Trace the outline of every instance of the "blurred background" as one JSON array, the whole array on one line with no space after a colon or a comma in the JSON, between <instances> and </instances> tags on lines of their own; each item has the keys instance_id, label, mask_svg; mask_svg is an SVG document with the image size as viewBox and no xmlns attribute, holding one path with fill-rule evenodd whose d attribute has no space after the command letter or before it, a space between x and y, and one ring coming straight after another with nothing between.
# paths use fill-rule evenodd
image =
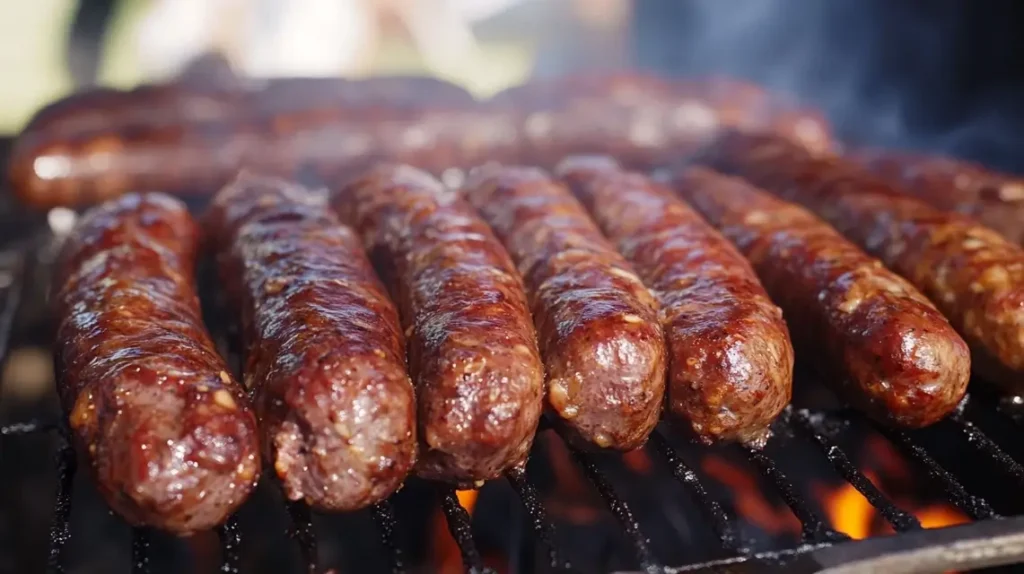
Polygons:
<instances>
[{"instance_id":1,"label":"blurred background","mask_svg":"<svg viewBox=\"0 0 1024 574\"><path fill-rule=\"evenodd\" d=\"M124 86L171 77L195 56L213 51L223 54L239 72L255 76L355 76L391 73L425 73L456 81L483 97L533 76L627 67L653 69L666 74L729 73L794 93L823 108L849 137L944 150L1018 168L1024 86L1024 2L1009 0L609 0L0 0L0 133L15 133L38 107L74 89L94 84Z\"/></svg>"}]
</instances>

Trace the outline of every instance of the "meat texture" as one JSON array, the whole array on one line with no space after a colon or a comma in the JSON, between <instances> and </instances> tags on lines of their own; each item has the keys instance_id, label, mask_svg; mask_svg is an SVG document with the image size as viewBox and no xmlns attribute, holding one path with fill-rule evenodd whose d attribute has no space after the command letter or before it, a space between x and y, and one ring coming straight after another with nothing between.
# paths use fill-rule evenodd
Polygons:
<instances>
[{"instance_id":1,"label":"meat texture","mask_svg":"<svg viewBox=\"0 0 1024 574\"><path fill-rule=\"evenodd\" d=\"M418 431L422 453L417 469L418 475L466 486L499 476L505 470L525 464L540 419L544 390L544 373L522 284L504 248L468 203L427 173L406 165L381 164L332 193L332 204L343 220L358 230L376 268L398 304L406 335L410 370L418 395Z\"/></svg>"},{"instance_id":2,"label":"meat texture","mask_svg":"<svg viewBox=\"0 0 1024 574\"><path fill-rule=\"evenodd\" d=\"M629 450L642 446L660 418L665 388L665 346L656 302L625 259L611 245L566 187L537 168L488 164L471 170L462 191L505 245L524 280L548 376L547 405L577 445Z\"/></svg>"},{"instance_id":3,"label":"meat texture","mask_svg":"<svg viewBox=\"0 0 1024 574\"><path fill-rule=\"evenodd\" d=\"M260 462L256 422L242 387L235 381L204 327L194 284L198 229L184 205L167 195L155 194L129 194L94 208L84 215L63 246L53 296L58 321L55 354L59 395L82 459L86 460L101 494L115 511L131 523L186 534L216 526L243 502L258 481Z\"/></svg>"},{"instance_id":4,"label":"meat texture","mask_svg":"<svg viewBox=\"0 0 1024 574\"><path fill-rule=\"evenodd\" d=\"M970 376L970 353L966 344L930 301L907 281L891 271L805 209L776 198L742 180L698 167L681 171L672 178L672 185L685 199L728 237L752 263L770 295L783 308L795 339L797 352L811 360L824 379L849 401L883 423L916 428L935 423L953 410L964 396Z\"/></svg>"},{"instance_id":5,"label":"meat texture","mask_svg":"<svg viewBox=\"0 0 1024 574\"><path fill-rule=\"evenodd\" d=\"M770 135L727 132L701 152L694 160L742 176L759 186L810 209L859 246L912 283L938 307L971 347L973 368L985 378L1015 392L1021 389L1024 371L1024 249L964 215L938 210L886 183L846 159L831 157L814 157L799 148Z\"/></svg>"},{"instance_id":6,"label":"meat texture","mask_svg":"<svg viewBox=\"0 0 1024 574\"><path fill-rule=\"evenodd\" d=\"M358 510L384 498L400 487L416 460L415 395L406 369L404 342L397 311L374 272L357 235L338 221L323 198L293 183L245 171L215 196L207 215L208 242L216 253L221 280L229 299L241 317L245 343L244 383L252 395L262 431L264 453L276 472L289 499L302 500L316 508L333 511Z\"/></svg>"},{"instance_id":7,"label":"meat texture","mask_svg":"<svg viewBox=\"0 0 1024 574\"><path fill-rule=\"evenodd\" d=\"M668 408L672 414L691 426L695 435L705 443L734 439L760 447L770 435L769 425L791 399L793 351L781 311L769 299L749 265L735 248L667 189L639 173L623 171L615 160L601 156L576 156L565 159L556 170L605 233L629 261L660 303L660 318L668 345Z\"/></svg>"},{"instance_id":8,"label":"meat texture","mask_svg":"<svg viewBox=\"0 0 1024 574\"><path fill-rule=\"evenodd\" d=\"M973 163L948 157L883 150L858 150L846 156L890 182L897 189L943 210L953 211L967 215L1019 245L1024 245L1024 178L1008 174L995 172Z\"/></svg>"}]
</instances>

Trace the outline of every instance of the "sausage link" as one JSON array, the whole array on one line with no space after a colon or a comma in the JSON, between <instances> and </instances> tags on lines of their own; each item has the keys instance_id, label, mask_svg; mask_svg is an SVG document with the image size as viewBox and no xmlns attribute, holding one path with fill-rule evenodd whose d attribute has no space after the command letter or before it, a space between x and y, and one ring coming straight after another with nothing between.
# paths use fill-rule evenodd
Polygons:
<instances>
[{"instance_id":1,"label":"sausage link","mask_svg":"<svg viewBox=\"0 0 1024 574\"><path fill-rule=\"evenodd\" d=\"M63 247L53 297L58 324L55 352L59 395L79 450L89 465L100 492L112 508L132 524L152 526L181 534L212 528L226 519L245 499L258 481L260 462L256 422L242 387L233 379L204 327L193 281L199 230L180 201L156 193L144 195L130 194L87 211Z\"/></svg>"},{"instance_id":2,"label":"sausage link","mask_svg":"<svg viewBox=\"0 0 1024 574\"><path fill-rule=\"evenodd\" d=\"M1024 376L1024 249L963 215L941 211L906 195L843 158L814 157L787 142L765 134L725 133L695 160L747 178L751 182L810 209L889 268L906 278L932 301L970 345L974 369L988 379L1013 391L1021 390Z\"/></svg>"},{"instance_id":3,"label":"sausage link","mask_svg":"<svg viewBox=\"0 0 1024 574\"><path fill-rule=\"evenodd\" d=\"M505 245L523 278L530 302L548 377L547 403L575 443L628 451L642 446L660 418L665 386L665 345L656 302L628 263L606 239L568 189L539 169L489 164L471 170L462 191Z\"/></svg>"},{"instance_id":4,"label":"sausage link","mask_svg":"<svg viewBox=\"0 0 1024 574\"><path fill-rule=\"evenodd\" d=\"M769 426L791 399L794 354L781 310L771 302L748 263L729 242L663 186L638 173L624 172L612 158L578 156L565 159L557 170L608 237L633 266L658 299L669 352L669 411L691 426L696 436L706 443L732 439L761 447L770 435Z\"/></svg>"},{"instance_id":5,"label":"sausage link","mask_svg":"<svg viewBox=\"0 0 1024 574\"><path fill-rule=\"evenodd\" d=\"M410 370L418 392L418 431L422 451L417 471L421 477L443 480L466 486L499 476L505 470L525 464L539 422L544 392L544 373L522 284L504 248L467 203L427 173L405 165L381 164L332 194L332 204L344 220L358 230L382 278L392 289L405 329Z\"/></svg>"},{"instance_id":6,"label":"sausage link","mask_svg":"<svg viewBox=\"0 0 1024 574\"><path fill-rule=\"evenodd\" d=\"M892 183L894 187L942 210L958 212L967 215L1019 245L1024 245L1024 180L1015 176L994 172L974 163L947 157L922 155L884 150L861 150L846 156Z\"/></svg>"},{"instance_id":7,"label":"sausage link","mask_svg":"<svg viewBox=\"0 0 1024 574\"><path fill-rule=\"evenodd\" d=\"M769 294L784 310L796 341L797 351L809 358L818 370L850 402L882 422L914 428L933 424L953 410L964 396L970 375L970 353L966 344L929 300L908 282L885 267L804 208L777 199L741 180L699 167L675 174L671 185L741 250L754 266Z\"/></svg>"},{"instance_id":8,"label":"sausage link","mask_svg":"<svg viewBox=\"0 0 1024 574\"><path fill-rule=\"evenodd\" d=\"M415 461L415 396L406 369L404 343L397 312L365 255L358 237L331 213L323 197L285 181L244 172L215 196L207 215L210 242L216 251L220 276L229 299L237 304L246 338L244 385L250 390L262 429L263 449L283 485L286 496L326 511L352 511L382 500L400 487Z\"/></svg>"}]
</instances>

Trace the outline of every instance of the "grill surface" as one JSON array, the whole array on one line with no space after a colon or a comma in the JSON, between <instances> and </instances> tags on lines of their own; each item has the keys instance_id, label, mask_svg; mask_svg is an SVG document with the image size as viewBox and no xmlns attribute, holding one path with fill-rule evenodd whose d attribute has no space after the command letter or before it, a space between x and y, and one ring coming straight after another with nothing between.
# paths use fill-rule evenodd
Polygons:
<instances>
[{"instance_id":1,"label":"grill surface","mask_svg":"<svg viewBox=\"0 0 1024 574\"><path fill-rule=\"evenodd\" d=\"M656 466L649 477L628 473L617 455L571 452L570 458L605 505L619 531L600 533L557 525L542 495L552 483L544 451L553 431L545 429L526 472L510 474L506 482L485 486L475 517L470 516L451 489L413 480L401 493L366 512L377 532L367 537L367 522L316 517L302 504L283 505L271 482L264 480L259 494L213 536L196 536L187 543L194 555L219 564L218 572L281 572L295 553L309 574L333 565L338 552L370 571L424 572L420 557L424 531L413 527L424 500L439 505L467 572L487 572L483 539L493 545L495 528L511 540L505 547L509 572L632 570L647 572L936 572L1024 562L1024 517L1003 518L1024 513L1024 503L1016 495L1024 485L1024 468L1016 460L1024 449L1011 439L1022 427L1018 404L977 396L965 402L955 415L929 430L908 432L877 428L859 414L843 409L789 408L774 426L775 436L763 452L728 446L706 449L690 443L682 432L662 424L646 448ZM24 486L29 474L13 443L40 445L35 435L48 435L56 479L45 566L48 573L114 571L101 556L92 556L94 570L78 565L73 555L108 553L110 544L129 545L114 535L100 534L109 544L71 551L77 536L95 539L90 517L102 516L92 493L76 488L76 462L59 417L25 421L25 412L4 409L8 423L0 429L0 459L7 483ZM28 344L33 328L39 343L47 344L47 319L39 316L55 242L40 220L7 205L2 230L5 248L0 254L0 361L6 363L11 346ZM699 470L699 462L710 451L744 463L790 509L801 525L801 543L780 550L778 545L753 539ZM863 440L865 430L880 433L923 473L921 491L936 491L975 522L961 526L925 531L915 516L884 495L856 465L851 442ZM832 528L816 502L806 494L807 477L824 473L846 481L866 498L897 534L855 542ZM127 572L190 571L189 566L150 558L175 542L144 529L132 529ZM3 508L0 515L8 515L0 529L0 555L14 554L0 563L0 572L25 571L24 564L42 564L42 557L24 557L9 523L19 511ZM259 531L286 529L295 548L270 545ZM215 328L229 323L217 319L215 309L207 315ZM608 556L599 555L605 543L615 547ZM228 333L218 332L229 356Z\"/></svg>"}]
</instances>

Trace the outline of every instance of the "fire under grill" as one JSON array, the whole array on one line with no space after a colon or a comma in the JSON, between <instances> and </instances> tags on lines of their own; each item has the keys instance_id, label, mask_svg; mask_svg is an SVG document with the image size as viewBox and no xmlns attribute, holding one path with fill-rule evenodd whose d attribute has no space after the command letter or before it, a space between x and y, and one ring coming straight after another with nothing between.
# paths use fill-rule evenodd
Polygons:
<instances>
[{"instance_id":1,"label":"fire under grill","mask_svg":"<svg viewBox=\"0 0 1024 574\"><path fill-rule=\"evenodd\" d=\"M215 533L179 540L146 529L128 528L109 515L78 466L52 401L37 409L0 405L5 421L0 438L0 571L95 572L393 572L751 572L910 573L961 571L1024 562L1024 465L1024 444L1014 438L1024 430L1024 411L1017 400L998 400L976 389L952 417L925 431L900 431L880 427L831 399L810 375L798 376L795 402L774 425L774 437L762 452L733 445L703 447L691 442L685 432L664 422L643 450L625 455L571 451L551 429L542 428L527 469L468 493L414 479L389 500L352 516L317 516L302 504L286 504L271 479L265 479L251 501ZM49 344L44 295L54 250L53 236L45 225L7 209L7 249L0 254L0 361L6 373L11 349ZM237 362L224 321L213 309L207 315L225 352ZM896 468L909 492L891 494L880 479L884 467ZM859 500L858 514L872 523L852 533L843 501ZM958 518L938 523L926 519L925 506Z\"/></svg>"}]
</instances>

